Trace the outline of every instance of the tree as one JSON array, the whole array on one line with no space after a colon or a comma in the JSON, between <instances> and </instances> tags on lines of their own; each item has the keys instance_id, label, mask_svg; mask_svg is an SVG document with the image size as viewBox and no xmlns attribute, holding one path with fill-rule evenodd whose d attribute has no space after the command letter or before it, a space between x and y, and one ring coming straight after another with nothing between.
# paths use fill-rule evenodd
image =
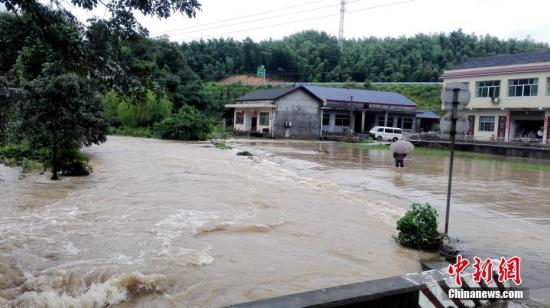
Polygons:
<instances>
[{"instance_id":1,"label":"tree","mask_svg":"<svg viewBox=\"0 0 550 308\"><path fill-rule=\"evenodd\" d=\"M87 10L92 10L96 8L101 4L110 10L113 15L117 12L125 11L131 13L134 9L144 15L157 16L160 18L166 18L170 17L172 13L177 12L185 13L189 17L194 17L198 9L200 9L200 5L197 0L151 0L139 1L117 0L108 1L96 0L69 0L72 4ZM0 0L7 10L12 12L23 11L32 14L37 7L38 1L18 0ZM60 6L61 1L54 0L52 2Z\"/></svg>"},{"instance_id":2,"label":"tree","mask_svg":"<svg viewBox=\"0 0 550 308\"><path fill-rule=\"evenodd\" d=\"M193 107L189 106L185 106L177 113L156 124L154 128L157 134L163 139L186 140L206 140L212 129L212 126L209 119L203 114Z\"/></svg>"},{"instance_id":3,"label":"tree","mask_svg":"<svg viewBox=\"0 0 550 308\"><path fill-rule=\"evenodd\" d=\"M448 34L418 34L412 37L384 38L370 37L366 38L345 40L343 52L338 47L337 39L323 32L309 31L300 32L278 40L270 40L255 42L248 38L242 41L217 39L195 41L182 45L186 51L191 68L206 81L215 81L233 74L254 74L257 66L261 64L266 66L270 78L292 81L342 82L351 81L361 82L368 79L374 82L383 81L437 81L443 70L448 69L468 58L499 54L550 50L546 43L537 43L530 40L502 40L489 36L477 36L473 34L466 34L459 29Z\"/></svg>"},{"instance_id":4,"label":"tree","mask_svg":"<svg viewBox=\"0 0 550 308\"><path fill-rule=\"evenodd\" d=\"M10 142L14 142L16 137L16 132L18 128L17 113L17 106L22 96L13 86L12 82L6 76L0 76L0 146Z\"/></svg>"},{"instance_id":5,"label":"tree","mask_svg":"<svg viewBox=\"0 0 550 308\"><path fill-rule=\"evenodd\" d=\"M58 180L59 162L60 156L79 148L83 145L88 146L106 141L107 123L103 113L103 103L91 86L89 81L73 73L52 75L47 74L25 83L24 87L26 98L21 105L22 121L22 128L30 143L35 147L46 147L51 149L52 180Z\"/></svg>"},{"instance_id":6,"label":"tree","mask_svg":"<svg viewBox=\"0 0 550 308\"><path fill-rule=\"evenodd\" d=\"M111 0L106 3L101 0L68 0L74 5L90 10L101 4L108 8L111 16L108 20L94 19L87 29L70 13L64 9L61 1L54 0L49 8L36 0L0 0L0 5L4 6L10 14L0 14L0 73L15 72L15 86L24 86L25 99L20 105L23 136L36 147L45 147L50 150L53 173L52 179L56 179L64 158L74 161L75 153L83 146L104 142L108 125L98 91L106 92L112 88L138 101L156 101L145 94L155 92L157 104L146 104L144 108L129 106L137 110L150 107L163 106L159 120L170 112L170 104L162 99L167 88L177 88L182 79L176 72L186 69L179 48L165 41L162 52L151 52L156 50L155 42L147 38L147 31L138 24L132 12L137 11L143 14L165 18L176 12L181 12L193 18L201 5L195 0L145 0L141 1ZM2 104L0 115L3 119L7 109ZM130 59L124 59L129 49ZM0 93L2 103L6 96ZM146 47L140 50L140 43ZM137 56L141 50L146 52Z\"/></svg>"}]
</instances>

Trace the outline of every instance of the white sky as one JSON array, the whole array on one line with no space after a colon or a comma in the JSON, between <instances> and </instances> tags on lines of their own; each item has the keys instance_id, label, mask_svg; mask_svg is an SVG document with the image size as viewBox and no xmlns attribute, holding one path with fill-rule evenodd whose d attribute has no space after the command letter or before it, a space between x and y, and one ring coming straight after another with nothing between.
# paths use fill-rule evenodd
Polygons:
<instances>
[{"instance_id":1,"label":"white sky","mask_svg":"<svg viewBox=\"0 0 550 308\"><path fill-rule=\"evenodd\" d=\"M532 39L536 41L550 42L550 0L544 0L378 0L348 0L345 21L345 38L356 38L372 36L385 37L410 36L420 32L427 33L448 32L462 28L465 33L488 34L502 38ZM203 38L232 37L239 40L249 37L257 41L271 38L278 39L302 30L315 29L337 36L339 29L339 20L340 0L198 0L202 5L202 9L193 20L178 13L166 20L141 16L137 19L147 28L153 36L166 34L174 41L186 41ZM101 7L91 13L72 9L81 20L94 16L104 17L105 9ZM266 14L260 13L277 10Z\"/></svg>"}]
</instances>

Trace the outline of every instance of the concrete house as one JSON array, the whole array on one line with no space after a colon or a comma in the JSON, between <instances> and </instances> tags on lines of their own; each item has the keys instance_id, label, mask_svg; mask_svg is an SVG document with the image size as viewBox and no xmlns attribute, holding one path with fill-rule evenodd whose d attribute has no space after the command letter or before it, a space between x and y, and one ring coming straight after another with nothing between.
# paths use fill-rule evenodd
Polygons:
<instances>
[{"instance_id":1,"label":"concrete house","mask_svg":"<svg viewBox=\"0 0 550 308\"><path fill-rule=\"evenodd\" d=\"M469 87L472 97L467 109L459 114L458 130L464 137L476 140L497 140L506 141L527 140L546 143L550 136L550 132L548 128L548 116L550 108L550 52L537 52L494 56L470 59L450 70L445 71L441 77L445 83L452 82L463 82ZM441 124L443 130L448 130L449 124L449 119L446 115Z\"/></svg>"},{"instance_id":2,"label":"concrete house","mask_svg":"<svg viewBox=\"0 0 550 308\"><path fill-rule=\"evenodd\" d=\"M415 131L417 110L415 103L398 93L390 92L326 87L304 85L275 89L260 89L236 99L235 103L225 106L233 110L233 129L237 131L257 133L277 138L301 138L312 139L319 138L326 134L355 134L367 133L373 126L383 126L398 127L408 131Z\"/></svg>"}]
</instances>

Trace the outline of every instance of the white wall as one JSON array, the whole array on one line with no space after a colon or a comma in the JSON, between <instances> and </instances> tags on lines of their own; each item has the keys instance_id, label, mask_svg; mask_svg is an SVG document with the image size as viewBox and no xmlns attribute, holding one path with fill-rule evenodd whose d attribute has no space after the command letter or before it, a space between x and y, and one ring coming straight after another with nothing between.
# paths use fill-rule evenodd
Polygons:
<instances>
[{"instance_id":1,"label":"white wall","mask_svg":"<svg viewBox=\"0 0 550 308\"><path fill-rule=\"evenodd\" d=\"M497 75L455 78L449 78L444 80L444 84L451 82L469 82L469 88L471 95L471 100L468 106L469 108L478 109L507 108L530 108L534 109L539 107L546 108L550 108L550 96L547 95L547 78L550 77L550 71L545 72L526 73L514 74L501 74ZM538 96L508 97L508 79L524 79L526 78L538 78ZM492 104L490 97L476 97L477 92L476 87L477 82L482 81L491 81L494 80L500 80L500 104Z\"/></svg>"}]
</instances>

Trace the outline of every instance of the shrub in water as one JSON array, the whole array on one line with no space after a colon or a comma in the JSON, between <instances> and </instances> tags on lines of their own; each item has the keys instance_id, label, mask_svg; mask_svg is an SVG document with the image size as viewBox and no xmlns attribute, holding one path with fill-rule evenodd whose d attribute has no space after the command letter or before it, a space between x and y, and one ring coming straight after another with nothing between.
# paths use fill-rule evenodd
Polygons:
<instances>
[{"instance_id":1,"label":"shrub in water","mask_svg":"<svg viewBox=\"0 0 550 308\"><path fill-rule=\"evenodd\" d=\"M397 229L399 232L397 240L401 245L411 248L423 250L429 250L433 251L439 249L442 243L442 235L437 230L437 217L438 215L435 209L428 203L424 204L414 203L411 209L407 211L403 217L397 221Z\"/></svg>"},{"instance_id":2,"label":"shrub in water","mask_svg":"<svg viewBox=\"0 0 550 308\"><path fill-rule=\"evenodd\" d=\"M89 158L82 154L78 151L69 151L60 153L59 159L59 164L58 168L60 173L66 176L85 176L89 175L92 171L92 167L88 164ZM51 168L51 161L47 161L45 165Z\"/></svg>"},{"instance_id":3,"label":"shrub in water","mask_svg":"<svg viewBox=\"0 0 550 308\"><path fill-rule=\"evenodd\" d=\"M160 138L166 139L185 140L206 140L212 129L211 121L202 113L193 107L189 106L185 106L176 114L172 115L154 126L154 130Z\"/></svg>"}]
</instances>

